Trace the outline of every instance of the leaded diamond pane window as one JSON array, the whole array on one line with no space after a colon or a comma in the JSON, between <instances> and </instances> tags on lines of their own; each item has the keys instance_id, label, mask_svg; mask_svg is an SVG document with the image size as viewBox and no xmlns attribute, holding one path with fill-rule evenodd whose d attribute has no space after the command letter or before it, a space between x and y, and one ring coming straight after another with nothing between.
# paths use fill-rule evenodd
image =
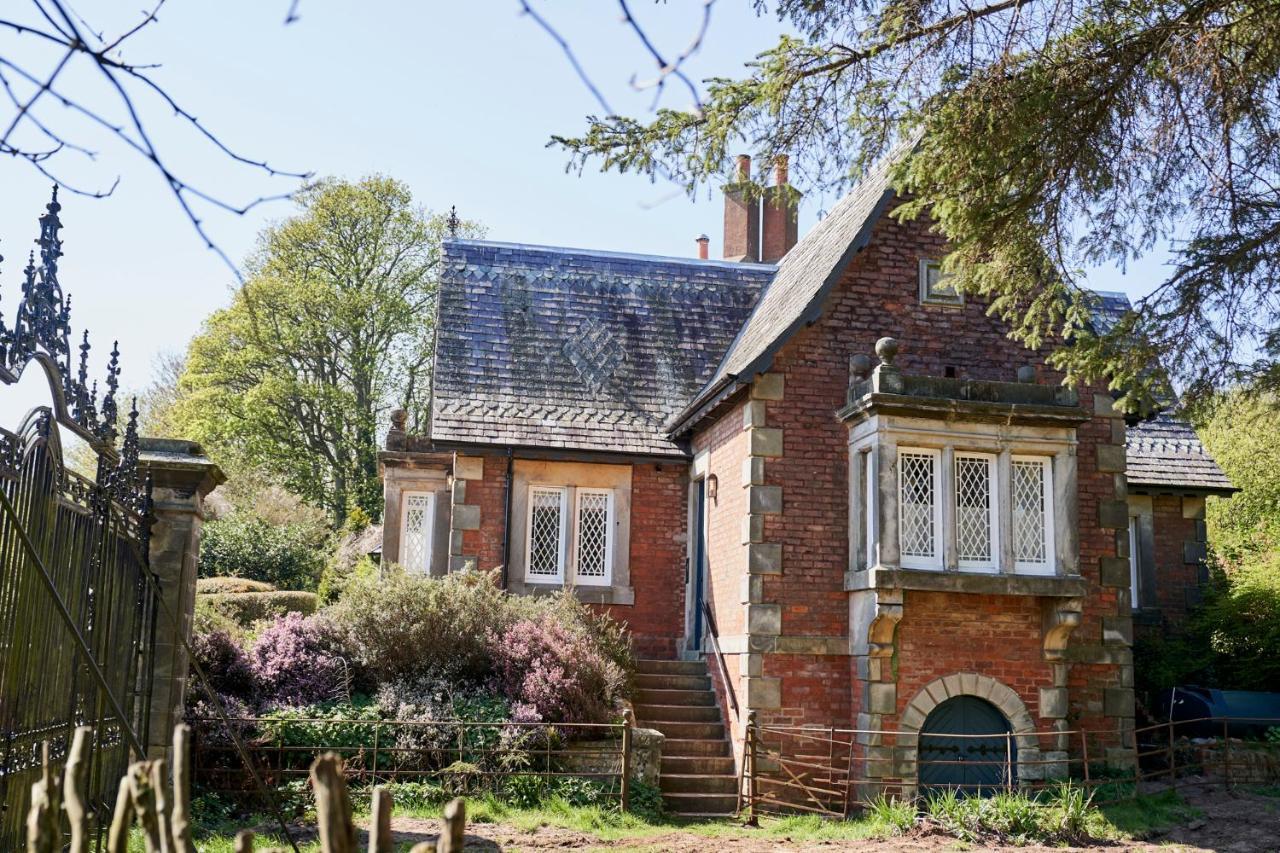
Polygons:
<instances>
[{"instance_id":1,"label":"leaded diamond pane window","mask_svg":"<svg viewBox=\"0 0 1280 853\"><path fill-rule=\"evenodd\" d=\"M527 578L532 581L555 582L563 581L565 539L565 514L566 490L562 488L534 486L530 488L529 505L529 530Z\"/></svg>"},{"instance_id":2,"label":"leaded diamond pane window","mask_svg":"<svg viewBox=\"0 0 1280 853\"><path fill-rule=\"evenodd\" d=\"M576 532L576 549L577 553L576 578L579 583L604 585L609 583L612 558L613 495L611 491L578 488L577 493Z\"/></svg>"},{"instance_id":3,"label":"leaded diamond pane window","mask_svg":"<svg viewBox=\"0 0 1280 853\"><path fill-rule=\"evenodd\" d=\"M408 572L429 573L432 543L434 499L432 494L423 492L408 492L403 495L400 551L399 562Z\"/></svg>"},{"instance_id":4,"label":"leaded diamond pane window","mask_svg":"<svg viewBox=\"0 0 1280 853\"><path fill-rule=\"evenodd\" d=\"M900 549L904 565L925 568L939 568L938 528L940 523L938 516L938 452L930 450L904 450L899 452Z\"/></svg>"},{"instance_id":5,"label":"leaded diamond pane window","mask_svg":"<svg viewBox=\"0 0 1280 853\"><path fill-rule=\"evenodd\" d=\"M1012 501L1013 544L1015 555L1015 568L1025 571L1053 571L1052 524L1050 497L1050 460L1033 457L1015 457L1012 462L1011 483Z\"/></svg>"},{"instance_id":6,"label":"leaded diamond pane window","mask_svg":"<svg viewBox=\"0 0 1280 853\"><path fill-rule=\"evenodd\" d=\"M994 456L957 453L955 457L955 519L957 558L962 566L977 568L995 567L994 480Z\"/></svg>"}]
</instances>

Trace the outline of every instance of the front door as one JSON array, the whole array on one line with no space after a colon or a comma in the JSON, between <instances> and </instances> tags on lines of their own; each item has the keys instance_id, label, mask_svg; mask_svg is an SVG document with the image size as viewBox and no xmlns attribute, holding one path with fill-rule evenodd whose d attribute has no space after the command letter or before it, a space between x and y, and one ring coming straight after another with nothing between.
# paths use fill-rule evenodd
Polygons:
<instances>
[{"instance_id":1,"label":"front door","mask_svg":"<svg viewBox=\"0 0 1280 853\"><path fill-rule=\"evenodd\" d=\"M704 606L706 591L706 541L706 480L702 479L695 482L695 513L694 526L695 534L691 568L692 574L692 629L689 648L694 651L701 651L705 625Z\"/></svg>"},{"instance_id":2,"label":"front door","mask_svg":"<svg viewBox=\"0 0 1280 853\"><path fill-rule=\"evenodd\" d=\"M957 696L942 702L927 717L919 735L919 781L924 792L952 788L964 795L990 795L1016 778L1016 742L1008 734L1012 729L1003 714L991 703L974 696Z\"/></svg>"}]
</instances>

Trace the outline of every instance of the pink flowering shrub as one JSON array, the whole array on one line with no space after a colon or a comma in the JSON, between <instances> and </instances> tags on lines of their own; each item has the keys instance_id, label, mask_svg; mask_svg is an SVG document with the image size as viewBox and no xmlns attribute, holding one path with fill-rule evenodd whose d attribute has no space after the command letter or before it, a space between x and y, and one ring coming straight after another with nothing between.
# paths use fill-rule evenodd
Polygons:
<instances>
[{"instance_id":1,"label":"pink flowering shrub","mask_svg":"<svg viewBox=\"0 0 1280 853\"><path fill-rule=\"evenodd\" d=\"M340 634L326 618L319 616L305 617L298 613L290 613L280 617L260 634L249 655L254 675L262 690L262 704L266 707L296 707L322 701L343 698L349 693L348 668Z\"/></svg>"},{"instance_id":2,"label":"pink flowering shrub","mask_svg":"<svg viewBox=\"0 0 1280 853\"><path fill-rule=\"evenodd\" d=\"M196 633L192 639L193 662L198 663L214 691L244 700L251 700L257 694L257 683L248 656L228 631L217 629L204 633ZM192 689L199 691L198 681L193 674Z\"/></svg>"},{"instance_id":3,"label":"pink flowering shrub","mask_svg":"<svg viewBox=\"0 0 1280 853\"><path fill-rule=\"evenodd\" d=\"M530 618L520 619L502 631L489 631L486 638L499 687L512 703L514 715L524 720L548 722L605 722L625 686L625 676L618 666L601 654L590 638L547 612Z\"/></svg>"}]
</instances>

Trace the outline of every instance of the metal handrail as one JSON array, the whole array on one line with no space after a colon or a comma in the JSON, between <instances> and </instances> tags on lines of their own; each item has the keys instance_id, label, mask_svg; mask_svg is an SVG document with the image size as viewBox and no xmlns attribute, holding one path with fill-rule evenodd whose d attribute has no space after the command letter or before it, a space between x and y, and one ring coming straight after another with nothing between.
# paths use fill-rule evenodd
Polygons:
<instances>
[{"instance_id":1,"label":"metal handrail","mask_svg":"<svg viewBox=\"0 0 1280 853\"><path fill-rule=\"evenodd\" d=\"M721 677L725 687L728 700L736 718L740 716L740 711L734 688L728 672L725 657L718 642L718 631L714 617L707 601L703 600L702 604L703 614L707 622L708 634Z\"/></svg>"}]
</instances>

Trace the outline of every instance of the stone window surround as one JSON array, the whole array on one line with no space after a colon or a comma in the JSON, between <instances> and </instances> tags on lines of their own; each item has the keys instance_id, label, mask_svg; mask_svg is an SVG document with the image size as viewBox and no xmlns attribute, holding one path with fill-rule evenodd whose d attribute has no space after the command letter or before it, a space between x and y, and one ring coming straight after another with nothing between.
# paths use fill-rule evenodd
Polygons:
<instances>
[{"instance_id":1,"label":"stone window surround","mask_svg":"<svg viewBox=\"0 0 1280 853\"><path fill-rule=\"evenodd\" d=\"M932 258L920 258L918 264L919 288L919 297L922 305L934 307L957 308L964 307L964 294L944 295L930 292L929 285L929 272L936 268L940 270L941 262ZM940 276L939 282L945 277Z\"/></svg>"},{"instance_id":2,"label":"stone window surround","mask_svg":"<svg viewBox=\"0 0 1280 853\"><path fill-rule=\"evenodd\" d=\"M429 570L431 576L442 576L447 573L449 561L450 519L451 496L447 470L444 466L420 467L387 464L383 470L384 494L383 563L398 563L403 515L404 495L411 493L434 493L436 519L432 534L432 548Z\"/></svg>"},{"instance_id":3,"label":"stone window surround","mask_svg":"<svg viewBox=\"0 0 1280 853\"><path fill-rule=\"evenodd\" d=\"M1058 426L1015 425L996 423L941 421L919 417L875 414L851 426L849 434L849 498L850 574L882 570L902 574L897 535L898 513L898 447L939 449L941 458L944 572L962 575L991 573L961 570L956 553L953 497L954 453L966 451L995 454L998 458L997 487L1000 517L999 574L1003 575L1064 577L1078 575L1076 516L1076 441L1074 429ZM1008 500L1013 456L1046 456L1052 458L1054 570L1050 573L1016 572L1012 544L1012 503ZM867 502L867 475L873 479L875 503L864 527L861 510Z\"/></svg>"},{"instance_id":4,"label":"stone window surround","mask_svg":"<svg viewBox=\"0 0 1280 853\"><path fill-rule=\"evenodd\" d=\"M547 594L570 588L579 600L590 603L632 605L635 600L634 588L630 584L630 512L632 488L632 465L515 459L513 466L509 591L515 594ZM576 584L567 564L565 584L530 583L525 578L528 539L529 489L531 485L560 486L573 490L578 487L612 490L614 497L614 523L611 577L609 586ZM571 494L568 504L570 514L575 510Z\"/></svg>"}]
</instances>

